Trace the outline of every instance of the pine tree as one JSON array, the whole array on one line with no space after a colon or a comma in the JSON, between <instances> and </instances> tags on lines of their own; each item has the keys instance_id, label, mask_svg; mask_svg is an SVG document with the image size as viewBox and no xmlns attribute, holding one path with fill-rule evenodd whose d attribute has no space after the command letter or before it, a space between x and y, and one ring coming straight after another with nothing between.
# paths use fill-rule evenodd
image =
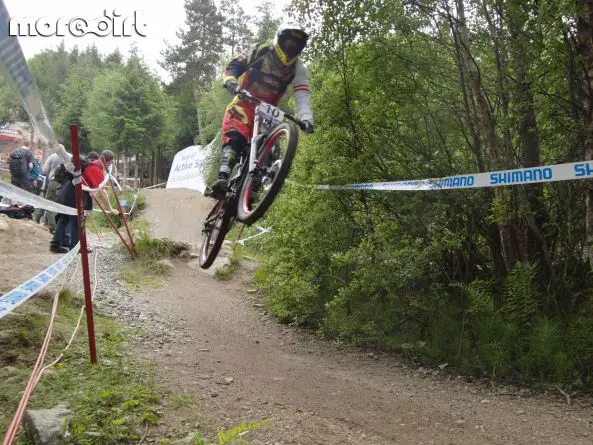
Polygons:
<instances>
[{"instance_id":1,"label":"pine tree","mask_svg":"<svg viewBox=\"0 0 593 445\"><path fill-rule=\"evenodd\" d=\"M253 34L249 28L247 23L251 20L251 16L246 15L242 7L235 0L222 0L221 5L221 11L224 15L223 22L223 32L225 45L229 46L231 54L235 55L245 48L253 38Z\"/></svg>"},{"instance_id":2,"label":"pine tree","mask_svg":"<svg viewBox=\"0 0 593 445\"><path fill-rule=\"evenodd\" d=\"M189 29L183 29L177 32L177 36L181 41L180 45L170 46L162 53L164 60L160 62L161 66L169 72L173 78L171 90L180 91L191 85L194 98L196 102L196 114L199 123L199 102L202 89L215 78L219 59L223 49L223 18L218 11L216 6L212 0L185 0L186 25Z\"/></svg>"},{"instance_id":3,"label":"pine tree","mask_svg":"<svg viewBox=\"0 0 593 445\"><path fill-rule=\"evenodd\" d=\"M181 41L180 45L170 46L162 53L164 59L160 64L172 75L174 83L179 84L192 80L195 89L214 79L216 75L217 63L223 50L223 38L222 25L223 19L212 0L185 0L186 25L189 29L183 29L177 32L177 36Z\"/></svg>"},{"instance_id":4,"label":"pine tree","mask_svg":"<svg viewBox=\"0 0 593 445\"><path fill-rule=\"evenodd\" d=\"M267 40L271 40L274 36L278 27L281 22L280 18L274 16L273 11L274 3L268 0L264 0L257 8L258 14L255 22L257 29L255 40L257 42L263 42Z\"/></svg>"}]
</instances>

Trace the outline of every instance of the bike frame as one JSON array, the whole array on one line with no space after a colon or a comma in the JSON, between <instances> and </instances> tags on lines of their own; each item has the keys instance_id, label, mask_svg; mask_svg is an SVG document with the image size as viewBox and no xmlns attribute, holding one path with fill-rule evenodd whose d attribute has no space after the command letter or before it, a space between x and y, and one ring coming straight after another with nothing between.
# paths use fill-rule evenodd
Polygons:
<instances>
[{"instance_id":1,"label":"bike frame","mask_svg":"<svg viewBox=\"0 0 593 445\"><path fill-rule=\"evenodd\" d=\"M251 141L250 145L249 162L249 168L248 172L251 174L257 166L256 164L257 156L257 146L260 140L263 135L260 135L260 127L262 123L261 117L257 112L257 108L256 108ZM265 105L271 105L253 96L245 90L240 90L238 94L242 99L256 103L256 106ZM298 119L288 113L284 112L284 118L296 123L301 129L304 129L304 124ZM274 108L278 108L275 105Z\"/></svg>"}]
</instances>

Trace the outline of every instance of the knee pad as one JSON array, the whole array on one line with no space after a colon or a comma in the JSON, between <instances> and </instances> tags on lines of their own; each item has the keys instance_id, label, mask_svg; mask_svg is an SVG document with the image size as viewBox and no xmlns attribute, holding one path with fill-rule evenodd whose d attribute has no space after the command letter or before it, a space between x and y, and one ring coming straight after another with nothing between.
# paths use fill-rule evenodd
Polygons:
<instances>
[{"instance_id":1,"label":"knee pad","mask_svg":"<svg viewBox=\"0 0 593 445\"><path fill-rule=\"evenodd\" d=\"M226 134L228 141L224 146L231 146L237 154L237 155L241 153L245 148L247 144L247 141L243 135L236 131L232 131Z\"/></svg>"}]
</instances>

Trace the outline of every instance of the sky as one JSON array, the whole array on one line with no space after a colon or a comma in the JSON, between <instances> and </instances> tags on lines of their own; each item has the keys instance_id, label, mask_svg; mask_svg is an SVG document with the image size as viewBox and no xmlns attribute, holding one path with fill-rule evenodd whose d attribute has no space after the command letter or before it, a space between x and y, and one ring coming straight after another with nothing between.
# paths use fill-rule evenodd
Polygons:
<instances>
[{"instance_id":1,"label":"sky","mask_svg":"<svg viewBox=\"0 0 593 445\"><path fill-rule=\"evenodd\" d=\"M136 16L137 29L146 36L139 35L114 37L113 35L101 37L89 34L76 38L66 31L63 36L20 36L19 40L25 56L28 59L45 49L52 49L58 46L63 39L67 49L71 49L77 44L81 49L94 43L102 54L109 54L117 48L126 57L130 46L135 43L147 64L164 81L170 81L168 73L158 66L157 61L161 58L160 53L166 46L164 41L177 44L176 31L184 25L185 16L183 6L185 0L167 0L163 2L152 2L145 0L111 0L91 1L69 0L3 0L11 18L31 17L31 22L44 17L44 22L50 24L54 33L59 19L63 17L63 22L76 17L84 18L88 23L106 14L111 18L115 9L119 24L127 17L130 24ZM254 15L260 0L238 0L247 14ZM287 0L275 0L276 14L282 17L282 9ZM116 29L122 29L121 25Z\"/></svg>"}]
</instances>

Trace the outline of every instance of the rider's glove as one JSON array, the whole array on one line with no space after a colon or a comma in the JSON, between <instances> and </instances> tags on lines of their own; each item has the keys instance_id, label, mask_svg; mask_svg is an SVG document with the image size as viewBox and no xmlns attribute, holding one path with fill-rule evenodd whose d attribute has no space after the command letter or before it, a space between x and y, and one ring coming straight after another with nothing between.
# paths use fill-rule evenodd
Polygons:
<instances>
[{"instance_id":1,"label":"rider's glove","mask_svg":"<svg viewBox=\"0 0 593 445\"><path fill-rule=\"evenodd\" d=\"M310 121L306 120L305 120L303 121L302 122L303 126L302 130L306 133L309 134L313 133L314 129L313 125Z\"/></svg>"},{"instance_id":2,"label":"rider's glove","mask_svg":"<svg viewBox=\"0 0 593 445\"><path fill-rule=\"evenodd\" d=\"M239 92L240 88L240 87L236 81L230 80L226 82L224 86L230 94L235 95Z\"/></svg>"}]
</instances>

